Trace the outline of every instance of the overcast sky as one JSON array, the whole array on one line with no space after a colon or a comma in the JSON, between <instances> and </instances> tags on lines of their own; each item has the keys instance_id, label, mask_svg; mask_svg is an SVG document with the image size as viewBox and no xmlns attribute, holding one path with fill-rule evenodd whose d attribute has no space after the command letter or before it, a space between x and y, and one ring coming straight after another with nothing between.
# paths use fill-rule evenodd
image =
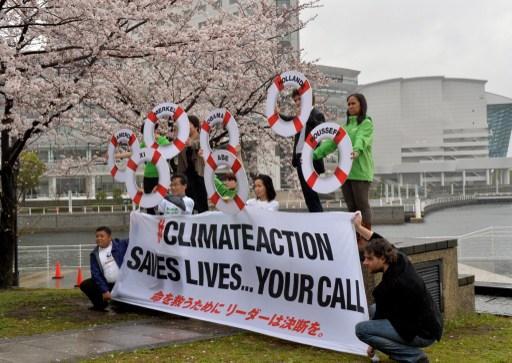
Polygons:
<instances>
[{"instance_id":1,"label":"overcast sky","mask_svg":"<svg viewBox=\"0 0 512 363\"><path fill-rule=\"evenodd\" d=\"M501 94L512 98L512 0L351 0L321 0L322 7L303 13L302 17L307 18L317 14L317 18L299 35L305 61L319 58L319 64L349 68L361 71L359 78L360 84L398 77L410 77L438 75L487 80L486 91Z\"/></svg>"}]
</instances>

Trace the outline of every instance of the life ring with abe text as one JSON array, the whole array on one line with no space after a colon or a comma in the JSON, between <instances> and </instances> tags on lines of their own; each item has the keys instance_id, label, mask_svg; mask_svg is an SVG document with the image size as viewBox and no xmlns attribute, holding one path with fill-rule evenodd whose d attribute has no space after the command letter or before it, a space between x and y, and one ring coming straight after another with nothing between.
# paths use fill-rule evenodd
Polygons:
<instances>
[{"instance_id":1,"label":"life ring with abe text","mask_svg":"<svg viewBox=\"0 0 512 363\"><path fill-rule=\"evenodd\" d=\"M144 123L143 136L145 145L154 149L158 149L161 155L166 159L172 159L184 149L188 140L190 132L190 127L188 117L182 107L170 102L165 102L156 106L148 115ZM158 121L159 118L165 116L170 117L169 122L173 122L177 123L178 129L178 134L175 140L168 145L161 146L157 144L154 135L155 125Z\"/></svg>"},{"instance_id":2,"label":"life ring with abe text","mask_svg":"<svg viewBox=\"0 0 512 363\"><path fill-rule=\"evenodd\" d=\"M120 170L117 166L115 160L115 153L116 147L120 144L127 144L131 149L132 154L140 152L140 145L135 134L132 130L128 129L120 129L114 133L111 138L110 142L108 146L108 154L107 165L110 172L115 181L123 183L126 179L126 170Z\"/></svg>"},{"instance_id":3,"label":"life ring with abe text","mask_svg":"<svg viewBox=\"0 0 512 363\"><path fill-rule=\"evenodd\" d=\"M275 77L267 92L266 109L266 115L268 123L274 132L281 136L286 137L292 136L299 132L307 121L312 109L312 90L309 82L305 76L301 73L296 71L287 71ZM276 106L278 95L286 86L293 86L298 88L301 99L301 104L300 115L295 117L292 121L284 121L276 111Z\"/></svg>"},{"instance_id":4,"label":"life ring with abe text","mask_svg":"<svg viewBox=\"0 0 512 363\"><path fill-rule=\"evenodd\" d=\"M205 160L212 151L209 144L209 134L212 127L218 124L222 124L223 127L227 129L229 137L229 141L226 149L235 155L237 154L237 148L239 145L239 129L235 119L229 111L225 109L216 109L211 111L202 123L200 133L200 144L204 154Z\"/></svg>"},{"instance_id":5,"label":"life ring with abe text","mask_svg":"<svg viewBox=\"0 0 512 363\"><path fill-rule=\"evenodd\" d=\"M126 179L125 183L127 188L127 192L134 203L144 208L151 208L155 206L167 195L170 182L170 171L166 160L160 152L156 149L146 147L139 152L131 155L133 156L128 161L126 169ZM145 162L150 162L156 166L158 173L158 184L155 191L149 193L145 193L138 189L136 182L136 171L139 165Z\"/></svg>"},{"instance_id":6,"label":"life ring with abe text","mask_svg":"<svg viewBox=\"0 0 512 363\"><path fill-rule=\"evenodd\" d=\"M339 125L332 122L323 123L314 128L307 137L302 150L302 171L304 179L310 188L319 193L325 194L333 192L341 186L346 180L350 172L352 164L351 154L353 150L351 141L345 130ZM333 140L336 145L339 153L338 158L338 164L333 174L327 177L320 177L313 167L313 153L318 144L323 140L328 138Z\"/></svg>"},{"instance_id":7,"label":"life ring with abe text","mask_svg":"<svg viewBox=\"0 0 512 363\"><path fill-rule=\"evenodd\" d=\"M208 196L211 202L215 205L217 209L228 214L236 214L245 208L246 203L249 193L249 186L246 173L241 163L234 154L225 150L214 150L208 157L206 160L204 172L204 181ZM237 180L237 194L231 199L226 201L220 196L215 187L214 180L215 172L220 165L225 165L231 169Z\"/></svg>"}]
</instances>

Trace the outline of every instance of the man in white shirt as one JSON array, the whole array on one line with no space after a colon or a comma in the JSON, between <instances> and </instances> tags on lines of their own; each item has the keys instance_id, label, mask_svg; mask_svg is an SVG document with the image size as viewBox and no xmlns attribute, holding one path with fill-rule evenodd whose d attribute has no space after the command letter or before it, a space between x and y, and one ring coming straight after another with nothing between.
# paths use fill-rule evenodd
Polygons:
<instances>
[{"instance_id":1,"label":"man in white shirt","mask_svg":"<svg viewBox=\"0 0 512 363\"><path fill-rule=\"evenodd\" d=\"M107 227L103 226L96 229L96 243L97 245L90 255L91 278L83 281L80 285L80 289L86 294L93 304L92 310L104 311L111 299L111 291L117 279L122 262L128 246L128 240L111 239L112 231Z\"/></svg>"},{"instance_id":2,"label":"man in white shirt","mask_svg":"<svg viewBox=\"0 0 512 363\"><path fill-rule=\"evenodd\" d=\"M192 214L194 207L194 200L189 197L185 194L187 187L187 179L185 175L181 174L174 174L171 178L170 191L171 195L165 198L158 204L157 209L159 213L166 216L177 215Z\"/></svg>"}]
</instances>

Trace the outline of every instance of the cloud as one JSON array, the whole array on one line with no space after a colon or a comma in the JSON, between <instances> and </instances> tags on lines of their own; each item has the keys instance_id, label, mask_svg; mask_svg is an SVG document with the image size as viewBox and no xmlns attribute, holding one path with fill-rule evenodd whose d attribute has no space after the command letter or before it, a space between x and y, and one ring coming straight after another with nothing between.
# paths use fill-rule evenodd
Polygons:
<instances>
[{"instance_id":1,"label":"cloud","mask_svg":"<svg viewBox=\"0 0 512 363\"><path fill-rule=\"evenodd\" d=\"M385 1L367 0L347 2L336 0L323 0L322 7L303 14L305 18L317 12L318 18L301 32L301 47L305 50L304 57L308 60L320 58L320 63L360 70L360 84L391 78L438 75L489 80L486 90L512 97L512 0L495 0L491 2L480 0L433 0L426 2L402 0L389 0Z\"/></svg>"}]
</instances>

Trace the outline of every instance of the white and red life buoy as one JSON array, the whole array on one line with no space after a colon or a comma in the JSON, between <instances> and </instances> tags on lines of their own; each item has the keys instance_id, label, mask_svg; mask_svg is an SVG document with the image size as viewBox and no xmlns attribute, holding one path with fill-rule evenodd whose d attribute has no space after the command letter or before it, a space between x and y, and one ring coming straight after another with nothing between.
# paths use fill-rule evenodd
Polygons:
<instances>
[{"instance_id":1,"label":"white and red life buoy","mask_svg":"<svg viewBox=\"0 0 512 363\"><path fill-rule=\"evenodd\" d=\"M217 209L228 214L236 214L245 208L246 203L249 193L249 186L246 173L241 163L234 154L225 150L214 150L208 157L205 164L204 177L205 184L208 196L211 202L215 205ZM237 193L231 200L224 200L215 188L215 181L214 183L215 172L221 164L230 168L237 180Z\"/></svg>"},{"instance_id":2,"label":"white and red life buoy","mask_svg":"<svg viewBox=\"0 0 512 363\"><path fill-rule=\"evenodd\" d=\"M136 153L132 153L132 157L128 161L126 169L126 179L125 181L128 193L133 202L143 208L151 208L155 206L167 195L170 182L170 172L169 167L165 158L157 149L147 147ZM150 162L156 166L158 173L158 184L155 191L146 194L139 190L136 183L136 171L139 165L145 162Z\"/></svg>"},{"instance_id":3,"label":"white and red life buoy","mask_svg":"<svg viewBox=\"0 0 512 363\"><path fill-rule=\"evenodd\" d=\"M323 123L314 128L307 137L302 152L302 170L303 176L310 188L319 193L325 194L333 192L341 186L347 178L350 172L352 164L351 154L353 150L351 141L345 130L337 124L332 122ZM338 164L332 176L325 177L320 177L313 167L313 152L318 144L323 140L328 138L332 139L336 145L339 153L338 158Z\"/></svg>"},{"instance_id":4,"label":"white and red life buoy","mask_svg":"<svg viewBox=\"0 0 512 363\"><path fill-rule=\"evenodd\" d=\"M190 133L190 127L188 117L185 111L179 106L173 103L165 102L158 105L148 114L144 124L143 135L145 145L154 149L158 149L162 156L166 159L172 159L184 149ZM170 118L169 122L173 122L177 123L178 129L178 134L175 140L168 145L161 146L157 144L154 135L155 125L160 117L164 117L165 116Z\"/></svg>"},{"instance_id":5,"label":"white and red life buoy","mask_svg":"<svg viewBox=\"0 0 512 363\"><path fill-rule=\"evenodd\" d=\"M309 82L305 76L301 73L296 71L287 71L275 77L267 92L266 109L266 115L268 123L274 132L281 136L286 137L292 136L299 132L308 120L312 107L312 90ZM276 111L276 105L279 93L287 86L292 86L298 88L301 99L301 104L300 115L295 117L291 122L284 121Z\"/></svg>"},{"instance_id":6,"label":"white and red life buoy","mask_svg":"<svg viewBox=\"0 0 512 363\"><path fill-rule=\"evenodd\" d=\"M204 158L207 159L209 155L212 151L209 144L209 134L211 130L215 125L220 124L227 129L229 137L229 142L227 146L227 150L236 155L240 137L239 133L239 129L235 119L227 109L216 109L211 111L202 123L200 133L200 144L203 151Z\"/></svg>"},{"instance_id":7,"label":"white and red life buoy","mask_svg":"<svg viewBox=\"0 0 512 363\"><path fill-rule=\"evenodd\" d=\"M129 146L132 154L140 152L140 147L139 142L135 134L132 130L128 129L122 129L115 132L112 136L109 143L108 148L108 154L107 165L109 170L115 181L120 182L125 182L126 178L126 170L122 170L117 167L115 155L116 147L121 144L125 144Z\"/></svg>"}]
</instances>

